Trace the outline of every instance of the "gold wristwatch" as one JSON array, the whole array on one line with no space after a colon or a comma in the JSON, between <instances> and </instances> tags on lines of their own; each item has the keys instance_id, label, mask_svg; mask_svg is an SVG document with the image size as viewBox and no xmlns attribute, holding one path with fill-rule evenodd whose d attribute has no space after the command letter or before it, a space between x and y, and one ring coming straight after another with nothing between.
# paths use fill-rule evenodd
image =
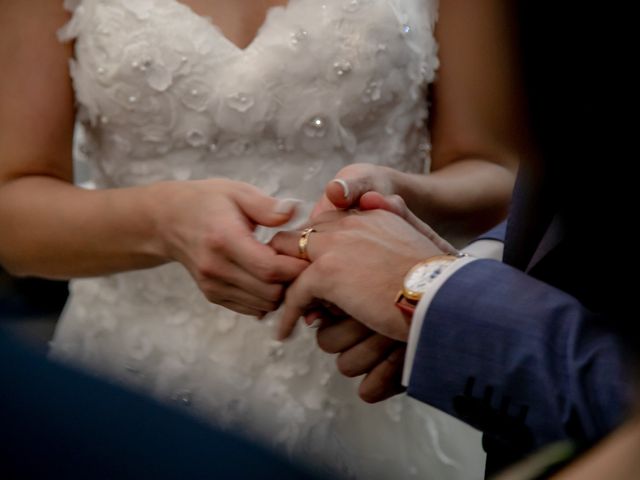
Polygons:
<instances>
[{"instance_id":1,"label":"gold wristwatch","mask_svg":"<svg viewBox=\"0 0 640 480\"><path fill-rule=\"evenodd\" d=\"M426 260L420 262L410 269L404 279L403 288L398 294L396 298L396 305L410 320L414 313L417 305L431 284L445 271L449 268L451 264L460 259L468 256L467 254L459 253L456 255L448 254L431 257Z\"/></svg>"}]
</instances>

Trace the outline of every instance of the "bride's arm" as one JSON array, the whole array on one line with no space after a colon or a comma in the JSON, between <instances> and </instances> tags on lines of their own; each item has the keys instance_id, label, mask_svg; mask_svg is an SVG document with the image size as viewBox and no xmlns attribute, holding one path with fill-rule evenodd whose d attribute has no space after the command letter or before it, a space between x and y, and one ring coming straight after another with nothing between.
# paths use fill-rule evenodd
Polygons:
<instances>
[{"instance_id":1,"label":"bride's arm","mask_svg":"<svg viewBox=\"0 0 640 480\"><path fill-rule=\"evenodd\" d=\"M338 207L356 206L360 195L370 190L401 195L413 212L442 233L474 235L500 222L506 216L522 147L521 98L518 86L518 67L514 54L516 41L508 6L511 2L500 0L441 0L439 19L436 31L439 47L440 66L431 96L432 173L428 176L398 172L389 168L362 164L350 165L337 174L337 178L346 179L350 189L349 198L345 198L340 183L328 184L326 195ZM316 212L323 209L322 201Z\"/></svg>"},{"instance_id":2,"label":"bride's arm","mask_svg":"<svg viewBox=\"0 0 640 480\"><path fill-rule=\"evenodd\" d=\"M411 176L399 182L399 193L420 217L435 225L455 222L480 230L500 222L507 214L522 144L522 112L518 76L519 67L516 57L516 38L512 16L509 11L512 2L501 0L441 0L436 35L439 45L440 66L432 93L431 129L432 141L432 173L429 177Z\"/></svg>"},{"instance_id":3,"label":"bride's arm","mask_svg":"<svg viewBox=\"0 0 640 480\"><path fill-rule=\"evenodd\" d=\"M185 265L209 299L238 311L259 315L274 308L282 293L280 282L294 278L303 267L300 260L282 257L252 238L251 222L275 225L288 221L291 212L248 185L222 180L191 182L168 182L142 187L89 191L72 185L72 139L74 124L74 100L68 69L71 48L58 43L55 32L67 19L59 1L0 2L0 57L4 67L0 79L0 263L13 274L61 278L88 276L151 267L175 260Z\"/></svg>"}]
</instances>

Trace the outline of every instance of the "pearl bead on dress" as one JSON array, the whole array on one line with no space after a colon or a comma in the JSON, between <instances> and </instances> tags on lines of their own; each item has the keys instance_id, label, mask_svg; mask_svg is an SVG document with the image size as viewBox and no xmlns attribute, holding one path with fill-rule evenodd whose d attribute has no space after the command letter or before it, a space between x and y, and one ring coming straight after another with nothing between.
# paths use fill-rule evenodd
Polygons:
<instances>
[{"instance_id":1,"label":"pearl bead on dress","mask_svg":"<svg viewBox=\"0 0 640 480\"><path fill-rule=\"evenodd\" d=\"M241 113L245 113L252 108L255 102L253 96L248 94L242 93L235 93L227 97L227 105L232 109L237 111Z\"/></svg>"},{"instance_id":2,"label":"pearl bead on dress","mask_svg":"<svg viewBox=\"0 0 640 480\"><path fill-rule=\"evenodd\" d=\"M333 64L334 71L338 77L342 77L348 74L352 71L352 64L348 61L338 61Z\"/></svg>"},{"instance_id":3,"label":"pearl bead on dress","mask_svg":"<svg viewBox=\"0 0 640 480\"><path fill-rule=\"evenodd\" d=\"M297 46L297 45L307 39L308 33L307 31L303 29L299 29L299 30L291 34L291 43L293 46Z\"/></svg>"},{"instance_id":4,"label":"pearl bead on dress","mask_svg":"<svg viewBox=\"0 0 640 480\"><path fill-rule=\"evenodd\" d=\"M206 138L203 132L199 130L194 129L187 132L186 139L187 143L193 147L197 147L196 148L204 146L206 142Z\"/></svg>"},{"instance_id":5,"label":"pearl bead on dress","mask_svg":"<svg viewBox=\"0 0 640 480\"><path fill-rule=\"evenodd\" d=\"M305 135L311 138L322 138L326 135L327 131L327 120L323 117L319 116L315 116L306 123L303 128Z\"/></svg>"}]
</instances>

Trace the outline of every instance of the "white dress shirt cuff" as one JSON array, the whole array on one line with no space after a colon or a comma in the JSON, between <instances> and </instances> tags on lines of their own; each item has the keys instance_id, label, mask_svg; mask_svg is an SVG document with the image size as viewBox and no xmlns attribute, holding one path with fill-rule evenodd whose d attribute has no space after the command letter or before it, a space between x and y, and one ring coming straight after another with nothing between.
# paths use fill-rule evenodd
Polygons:
<instances>
[{"instance_id":1,"label":"white dress shirt cuff","mask_svg":"<svg viewBox=\"0 0 640 480\"><path fill-rule=\"evenodd\" d=\"M430 304L442 285L457 271L464 266L476 260L474 257L463 257L454 262L441 274L436 278L422 297L415 310L412 320L405 357L405 361L402 382L403 386L407 387L409 383L412 368L424 320L426 316Z\"/></svg>"},{"instance_id":2,"label":"white dress shirt cuff","mask_svg":"<svg viewBox=\"0 0 640 480\"><path fill-rule=\"evenodd\" d=\"M504 243L497 240L486 239L482 240L479 240L472 243L462 250L463 252L468 254L473 257L483 259L490 259L498 261L502 261L504 250Z\"/></svg>"},{"instance_id":3,"label":"white dress shirt cuff","mask_svg":"<svg viewBox=\"0 0 640 480\"><path fill-rule=\"evenodd\" d=\"M455 261L449 268L436 278L428 290L422 297L416 308L412 320L408 341L402 380L402 384L407 387L409 383L412 369L423 324L430 306L437 293L444 283L458 270L469 263L479 258L501 261L504 249L504 243L497 240L479 240L472 243L461 251L471 256L465 257Z\"/></svg>"}]
</instances>

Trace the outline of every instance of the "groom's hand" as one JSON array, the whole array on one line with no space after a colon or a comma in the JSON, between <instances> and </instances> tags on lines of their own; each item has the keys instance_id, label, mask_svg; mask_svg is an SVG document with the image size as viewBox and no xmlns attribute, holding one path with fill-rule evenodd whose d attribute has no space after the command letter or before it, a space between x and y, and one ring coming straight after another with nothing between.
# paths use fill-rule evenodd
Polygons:
<instances>
[{"instance_id":1,"label":"groom's hand","mask_svg":"<svg viewBox=\"0 0 640 480\"><path fill-rule=\"evenodd\" d=\"M359 204L359 209L363 211L378 210L385 210L401 217L422 234L432 240L436 246L446 253L457 254L457 249L433 230L430 226L418 218L408 207L403 198L398 195L383 195L377 192L366 192L360 199Z\"/></svg>"},{"instance_id":2,"label":"groom's hand","mask_svg":"<svg viewBox=\"0 0 640 480\"><path fill-rule=\"evenodd\" d=\"M310 235L307 252L312 263L287 290L284 311L279 330L278 338L285 339L290 336L299 318L320 301L329 302L378 333L395 340L407 341L409 326L403 315L395 306L395 299L402 286L404 275L418 262L444 252L432 240L422 234L397 215L381 210L365 212L330 212L317 218L314 225L317 231ZM271 244L279 253L298 257L300 233L294 231L277 234Z\"/></svg>"},{"instance_id":3,"label":"groom's hand","mask_svg":"<svg viewBox=\"0 0 640 480\"><path fill-rule=\"evenodd\" d=\"M379 402L404 391L401 381L405 351L405 344L376 333L354 319L330 320L326 318L317 333L317 341L320 348L330 354L337 354L337 367L342 374L349 377L365 376L360 385L359 395L365 402L372 403Z\"/></svg>"}]
</instances>

